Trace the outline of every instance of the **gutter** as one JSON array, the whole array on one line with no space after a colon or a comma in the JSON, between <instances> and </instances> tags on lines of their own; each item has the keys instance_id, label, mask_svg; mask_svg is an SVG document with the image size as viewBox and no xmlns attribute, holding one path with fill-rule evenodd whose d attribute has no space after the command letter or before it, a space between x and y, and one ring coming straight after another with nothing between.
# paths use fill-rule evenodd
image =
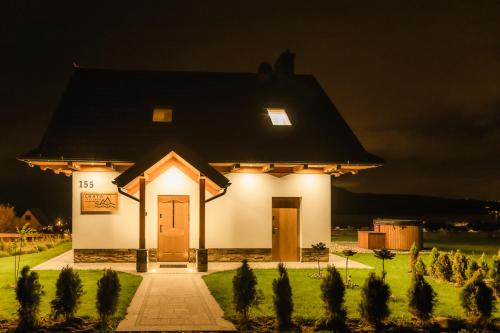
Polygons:
<instances>
[{"instance_id":1,"label":"gutter","mask_svg":"<svg viewBox=\"0 0 500 333\"><path fill-rule=\"evenodd\" d=\"M137 202L139 202L141 201L137 198L124 191L123 190L121 186L120 188L117 184L118 192L121 194Z\"/></svg>"},{"instance_id":2,"label":"gutter","mask_svg":"<svg viewBox=\"0 0 500 333\"><path fill-rule=\"evenodd\" d=\"M227 190L227 189L231 184L232 183L228 183L228 185L224 188L222 192L205 200L205 203L207 203L220 197L226 194Z\"/></svg>"}]
</instances>

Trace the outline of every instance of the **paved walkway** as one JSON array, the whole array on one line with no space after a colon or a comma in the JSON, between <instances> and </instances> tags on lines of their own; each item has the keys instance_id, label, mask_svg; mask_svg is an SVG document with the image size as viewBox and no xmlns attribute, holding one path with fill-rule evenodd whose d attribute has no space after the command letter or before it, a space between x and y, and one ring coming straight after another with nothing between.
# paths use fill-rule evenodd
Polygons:
<instances>
[{"instance_id":1,"label":"paved walkway","mask_svg":"<svg viewBox=\"0 0 500 333\"><path fill-rule=\"evenodd\" d=\"M94 270L99 269L111 268L118 271L122 271L131 273L135 273L135 263L74 263L73 258L73 251L71 250L34 267L33 270L58 270L68 265L73 268L83 270L90 269ZM194 263L189 263L186 268L160 268L158 263L149 263L149 273L178 273L182 274L196 272L196 267ZM208 262L209 273L220 271L236 269L242 264L238 262ZM317 268L317 263L313 262L286 262L287 268L295 269L296 268L302 269L313 268ZM258 269L269 269L276 268L278 262L250 262L250 267ZM331 253L328 264L340 267L345 267L345 258ZM349 268L366 269L370 269L373 267L349 259ZM323 262L321 264L323 268L327 263Z\"/></svg>"}]
</instances>

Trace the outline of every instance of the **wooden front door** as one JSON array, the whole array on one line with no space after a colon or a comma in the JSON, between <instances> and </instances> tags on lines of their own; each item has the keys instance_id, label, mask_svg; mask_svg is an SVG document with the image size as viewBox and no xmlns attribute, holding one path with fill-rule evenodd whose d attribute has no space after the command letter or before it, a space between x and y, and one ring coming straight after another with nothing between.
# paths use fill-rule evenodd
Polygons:
<instances>
[{"instance_id":1,"label":"wooden front door","mask_svg":"<svg viewBox=\"0 0 500 333\"><path fill-rule=\"evenodd\" d=\"M300 198L273 198L273 206L272 211L273 215L272 226L272 259L275 261L299 261L299 208Z\"/></svg>"},{"instance_id":2,"label":"wooden front door","mask_svg":"<svg viewBox=\"0 0 500 333\"><path fill-rule=\"evenodd\" d=\"M158 205L158 261L187 261L189 249L189 196L159 196Z\"/></svg>"}]
</instances>

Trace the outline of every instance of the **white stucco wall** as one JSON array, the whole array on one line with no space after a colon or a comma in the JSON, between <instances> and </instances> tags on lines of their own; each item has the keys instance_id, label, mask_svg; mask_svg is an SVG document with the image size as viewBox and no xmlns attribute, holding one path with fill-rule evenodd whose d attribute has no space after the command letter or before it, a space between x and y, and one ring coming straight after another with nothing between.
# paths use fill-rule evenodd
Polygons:
<instances>
[{"instance_id":1,"label":"white stucco wall","mask_svg":"<svg viewBox=\"0 0 500 333\"><path fill-rule=\"evenodd\" d=\"M300 222L300 247L310 247L311 243L323 242L328 245L330 238L330 194L330 176L321 174L291 174L281 178L265 174L253 174L233 173L226 176L232 184L225 195L206 204L206 248L272 248L272 197L301 197ZM73 248L94 248L98 249L127 248L138 248L138 202L119 194L119 211L115 214L80 214L80 195L81 191L96 192L117 192L116 186L110 182L119 174L115 172L73 172ZM195 249L198 245L198 184L173 166L164 173L146 186L147 199L146 204L147 215L146 220L146 244L148 248L157 248L157 205L158 195L190 195L190 237L189 246ZM95 184L93 189L80 189L79 180L92 180ZM206 193L207 198L212 195Z\"/></svg>"}]
</instances>

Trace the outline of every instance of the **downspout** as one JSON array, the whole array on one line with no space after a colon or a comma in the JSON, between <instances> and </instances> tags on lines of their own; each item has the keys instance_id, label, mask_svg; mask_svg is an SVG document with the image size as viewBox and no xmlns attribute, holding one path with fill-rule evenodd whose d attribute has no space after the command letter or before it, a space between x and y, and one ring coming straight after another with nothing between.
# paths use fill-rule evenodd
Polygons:
<instances>
[{"instance_id":1,"label":"downspout","mask_svg":"<svg viewBox=\"0 0 500 333\"><path fill-rule=\"evenodd\" d=\"M227 190L227 189L231 184L232 183L228 183L228 185L224 188L222 192L205 200L205 203L209 202L218 198L226 194Z\"/></svg>"}]
</instances>

